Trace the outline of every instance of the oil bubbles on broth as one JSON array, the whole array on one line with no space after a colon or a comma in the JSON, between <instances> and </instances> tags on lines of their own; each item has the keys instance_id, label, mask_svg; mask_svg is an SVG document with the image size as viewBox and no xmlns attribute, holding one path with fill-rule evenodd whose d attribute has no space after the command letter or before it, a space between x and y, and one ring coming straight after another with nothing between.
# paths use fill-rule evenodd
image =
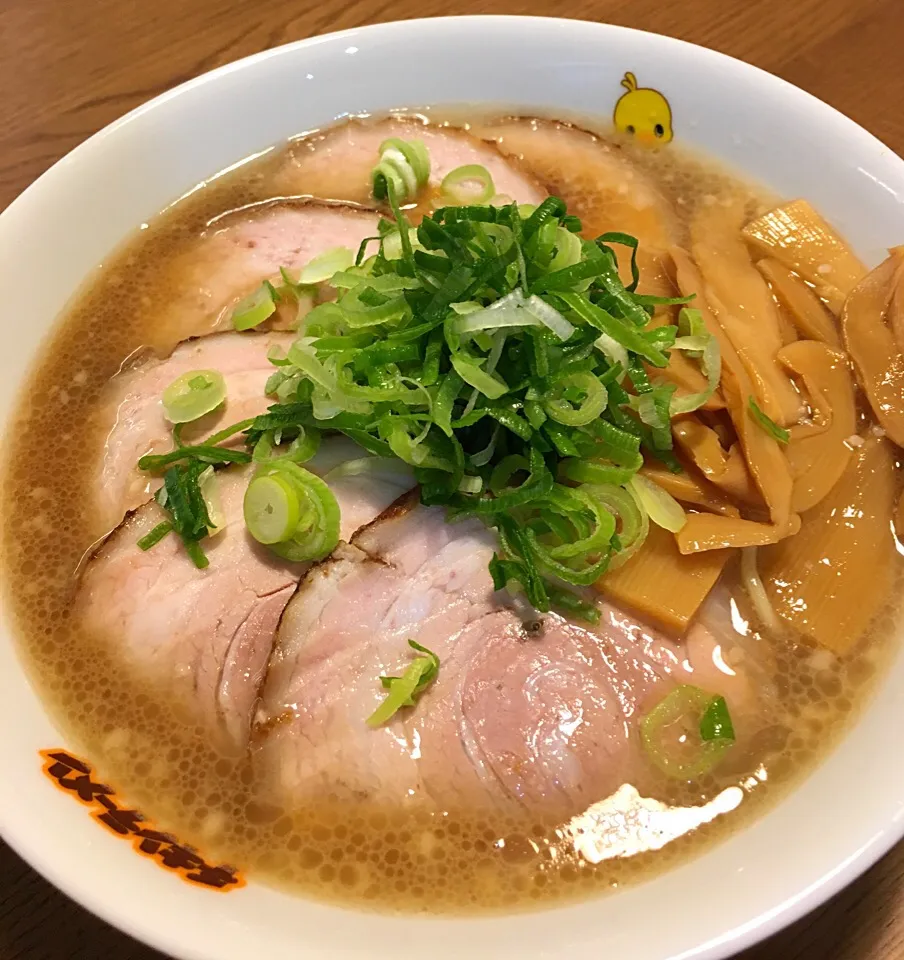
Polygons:
<instances>
[{"instance_id":1,"label":"oil bubbles on broth","mask_svg":"<svg viewBox=\"0 0 904 960\"><path fill-rule=\"evenodd\" d=\"M438 809L422 799L320 794L316 800L291 805L260 776L258 746L248 751L215 742L171 688L125 668L115 649L74 621L75 571L97 535L90 507L95 464L84 452L96 448L111 426L98 415L99 397L125 359L148 343L165 355L175 344L162 341L157 321L182 294L178 264L208 225L230 211L248 209L297 192L305 162L315 166L332 133L303 140L213 181L161 215L92 275L49 340L10 430L2 495L6 523L3 547L8 593L30 669L49 709L107 782L164 829L202 850L207 858L238 865L251 876L320 898L390 910L452 912L534 907L630 883L676 864L748 822L786 792L836 742L884 666L897 620L891 601L901 583L897 564L882 612L869 628L868 643L837 654L799 639L786 625L767 630L748 597L738 559L729 560L700 617L724 640L711 651L712 668L727 677L752 677L769 703L770 716L715 769L693 780L668 779L653 769L643 770L608 796L597 796L565 815L514 804L494 810ZM619 136L598 138L553 122L521 123L469 115L470 132L496 142L518 177L561 194L594 233L620 229L641 238L640 272L654 293L675 292L665 263L645 250L689 245L701 215L716 224L720 212L749 221L775 205L774 197L677 147L647 152ZM352 200L367 200L357 179L348 188ZM330 165L331 190L344 186ZM543 644L541 629L523 643ZM861 418L870 407L858 394Z\"/></svg>"}]
</instances>

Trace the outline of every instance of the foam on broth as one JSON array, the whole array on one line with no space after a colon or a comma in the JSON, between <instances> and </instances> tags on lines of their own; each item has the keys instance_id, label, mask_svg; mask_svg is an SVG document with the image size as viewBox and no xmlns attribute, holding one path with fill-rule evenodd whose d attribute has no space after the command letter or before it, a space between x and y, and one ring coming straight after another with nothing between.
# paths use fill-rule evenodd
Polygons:
<instances>
[{"instance_id":1,"label":"foam on broth","mask_svg":"<svg viewBox=\"0 0 904 960\"><path fill-rule=\"evenodd\" d=\"M176 293L167 287L166 268L213 218L228 210L272 199L274 175L283 157L280 152L218 179L160 215L90 277L46 346L9 430L1 495L5 521L3 547L7 592L31 672L50 710L76 746L129 802L210 859L232 864L256 878L343 903L409 911L454 912L535 906L627 884L669 867L750 820L791 786L837 740L881 670L896 623L891 604L875 624L867 644L842 660L758 631L733 567L725 571L737 618L750 624L747 641L773 656L780 707L772 740L693 785L662 781L654 797L674 808L701 807L734 788L739 807L658 850L593 863L575 851L581 827L528 815L519 818L449 816L407 806L403 798L391 808L368 801L352 806L325 798L317 805L289 813L260 794L248 759L220 753L163 689L123 668L106 644L84 633L70 618L76 569L89 544L88 492L95 481L91 459L85 454L109 426L96 422L95 409L101 389L132 351L153 340L154 320ZM682 217L697 207L742 199L753 214L768 203L765 193L672 146L660 152L638 151L625 144L638 164L655 179ZM694 815L686 814L684 830L694 825Z\"/></svg>"}]
</instances>

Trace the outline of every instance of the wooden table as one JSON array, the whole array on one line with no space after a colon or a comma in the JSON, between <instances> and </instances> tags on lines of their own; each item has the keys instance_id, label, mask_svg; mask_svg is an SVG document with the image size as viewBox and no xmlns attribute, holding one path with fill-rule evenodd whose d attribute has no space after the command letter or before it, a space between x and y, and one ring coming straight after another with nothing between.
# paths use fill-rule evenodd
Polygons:
<instances>
[{"instance_id":1,"label":"wooden table","mask_svg":"<svg viewBox=\"0 0 904 960\"><path fill-rule=\"evenodd\" d=\"M60 156L119 115L170 87L214 67L257 51L318 33L402 17L470 13L544 14L552 8L539 0L486 0L482 2L351 0L318 4L303 0L1 0L0 5L0 210ZM560 11L574 17L629 25L701 43L757 64L829 101L904 156L904 0L577 0ZM858 882L820 910L737 960L897 960L904 957L904 844ZM0 960L152 960L160 956L105 925L63 897L0 843Z\"/></svg>"}]
</instances>

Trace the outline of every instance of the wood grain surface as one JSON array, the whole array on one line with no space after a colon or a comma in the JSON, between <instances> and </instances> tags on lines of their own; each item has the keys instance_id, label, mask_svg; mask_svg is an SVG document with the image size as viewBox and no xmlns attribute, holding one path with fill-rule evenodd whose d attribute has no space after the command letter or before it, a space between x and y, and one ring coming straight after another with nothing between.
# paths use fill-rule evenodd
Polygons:
<instances>
[{"instance_id":1,"label":"wood grain surface","mask_svg":"<svg viewBox=\"0 0 904 960\"><path fill-rule=\"evenodd\" d=\"M408 17L471 13L548 14L554 7L539 0L355 0L133 0L0 0L0 209L72 147L120 115L170 87L231 60L299 38L368 23ZM572 17L623 24L694 41L747 60L806 89L852 117L895 150L904 155L904 0L575 0L555 11ZM742 955L738 960L901 960L904 956L904 844L833 901L779 935ZM67 900L0 843L0 960L152 960L161 956L127 938Z\"/></svg>"}]
</instances>

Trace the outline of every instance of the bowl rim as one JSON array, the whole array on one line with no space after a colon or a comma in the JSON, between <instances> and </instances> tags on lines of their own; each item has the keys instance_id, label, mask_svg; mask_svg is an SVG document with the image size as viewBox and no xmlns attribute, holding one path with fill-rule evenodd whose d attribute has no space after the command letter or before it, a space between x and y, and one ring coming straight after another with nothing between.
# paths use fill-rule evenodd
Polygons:
<instances>
[{"instance_id":1,"label":"bowl rim","mask_svg":"<svg viewBox=\"0 0 904 960\"><path fill-rule=\"evenodd\" d=\"M68 164L89 158L123 127L165 107L170 101L270 59L294 54L298 50L339 43L357 37L434 28L448 22L477 27L494 21L514 27L555 23L619 35L649 38L693 51L694 56L732 64L732 68L753 74L758 82L792 95L796 100L830 118L845 133L891 154L903 166L904 162L884 142L837 109L807 91L747 61L686 40L618 24L564 17L492 14L414 18L362 25L286 43L231 61L181 83L144 102L85 139L44 171L0 212L0 228L15 215L24 215L50 182L63 175ZM673 956L669 960L724 960L770 937L825 903L864 873L904 837L904 815L880 826L869 843L853 851L848 857L793 897L748 919L726 933ZM65 868L26 832L16 832L4 807L0 805L0 836L20 858L73 901L116 929L150 947L187 960L209 960L210 953L194 943L184 943L175 931L156 927L139 912L126 913L94 894L90 885ZM503 914L486 920L508 919L513 915ZM25 668L26 682L33 686Z\"/></svg>"}]
</instances>

